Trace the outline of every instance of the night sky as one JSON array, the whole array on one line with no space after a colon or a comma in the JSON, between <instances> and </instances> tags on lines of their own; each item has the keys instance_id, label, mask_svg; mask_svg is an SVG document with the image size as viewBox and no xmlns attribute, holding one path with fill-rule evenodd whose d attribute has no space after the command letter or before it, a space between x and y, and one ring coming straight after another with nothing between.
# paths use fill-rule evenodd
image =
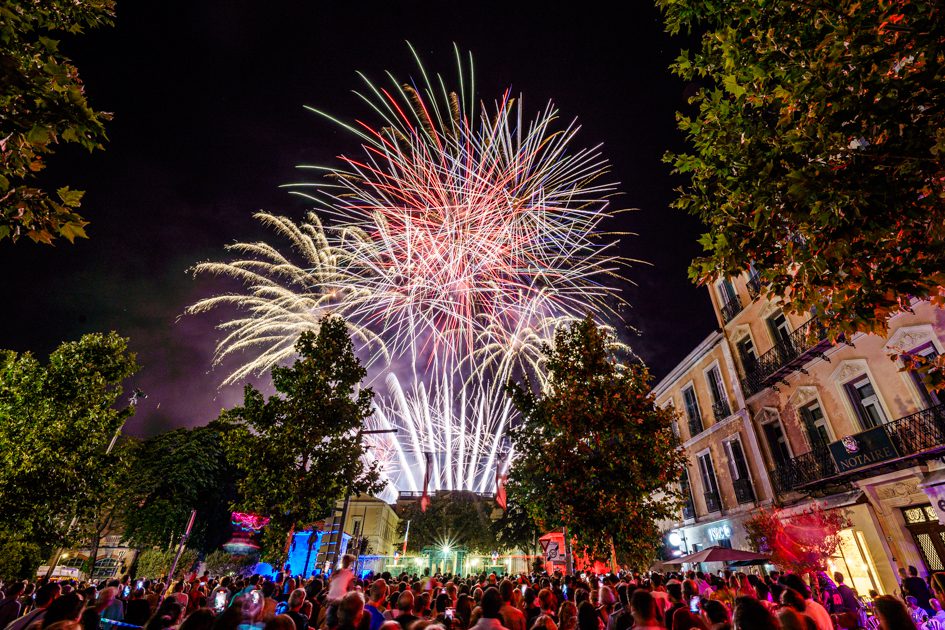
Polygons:
<instances>
[{"instance_id":1,"label":"night sky","mask_svg":"<svg viewBox=\"0 0 945 630\"><path fill-rule=\"evenodd\" d=\"M553 98L565 120L577 116L583 125L578 145L603 143L622 191L616 206L638 208L608 226L638 233L622 242L623 254L650 262L631 269L626 297L632 306L627 318L642 334L629 341L660 378L716 326L705 289L694 287L686 277L687 262L699 252L697 220L667 207L677 184L660 158L666 150L683 146L673 116L685 104L686 87L666 69L685 42L668 38L650 1L631 2L635 15L631 22L602 3L572 3L563 11L548 3L294 2L119 0L117 26L63 42L65 51L77 63L93 108L113 112L106 149L92 154L66 146L51 158L45 180L87 190L81 211L89 222L89 239L53 247L0 241L0 261L5 277L0 346L45 357L59 343L89 332L115 330L130 338L142 368L132 384L149 394L127 429L143 436L171 427L202 425L241 399L241 387L218 389L224 370L210 371L218 316L184 317L185 307L223 285L190 276L186 269L200 260L224 258L222 246L236 240L274 239L250 217L260 209L301 218L307 205L278 186L301 178L294 167L301 163L330 163L336 155L358 149L352 138L302 107L309 104L347 119L370 114L350 91L358 87L357 70L379 81L385 69L404 79L417 72L404 40L413 42L429 69L454 78L453 41L475 56L478 97L492 102L507 86L524 95L526 112L536 111Z\"/></svg>"}]
</instances>

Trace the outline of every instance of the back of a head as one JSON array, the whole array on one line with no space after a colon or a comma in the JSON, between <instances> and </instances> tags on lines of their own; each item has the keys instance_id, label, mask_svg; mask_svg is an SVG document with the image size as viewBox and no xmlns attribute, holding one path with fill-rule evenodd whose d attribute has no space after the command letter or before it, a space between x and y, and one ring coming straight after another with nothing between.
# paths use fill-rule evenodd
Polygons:
<instances>
[{"instance_id":1,"label":"back of a head","mask_svg":"<svg viewBox=\"0 0 945 630\"><path fill-rule=\"evenodd\" d=\"M414 604L414 595L412 590L406 590L401 592L397 601L397 609L402 613L409 613L412 611Z\"/></svg>"},{"instance_id":2,"label":"back of a head","mask_svg":"<svg viewBox=\"0 0 945 630\"><path fill-rule=\"evenodd\" d=\"M59 585L54 583L44 585L37 590L35 596L35 603L37 607L44 607L52 603L60 591Z\"/></svg>"},{"instance_id":3,"label":"back of a head","mask_svg":"<svg viewBox=\"0 0 945 630\"><path fill-rule=\"evenodd\" d=\"M353 563L354 561L354 556L349 554L345 554L342 558L342 568L348 569Z\"/></svg>"},{"instance_id":4,"label":"back of a head","mask_svg":"<svg viewBox=\"0 0 945 630\"><path fill-rule=\"evenodd\" d=\"M916 567L911 565L908 568L909 575L913 577L917 577L918 575L918 571Z\"/></svg>"},{"instance_id":5,"label":"back of a head","mask_svg":"<svg viewBox=\"0 0 945 630\"><path fill-rule=\"evenodd\" d=\"M337 611L338 625L347 627L356 626L364 608L364 602L360 593L355 591L348 593L343 597L338 605Z\"/></svg>"},{"instance_id":6,"label":"back of a head","mask_svg":"<svg viewBox=\"0 0 945 630\"><path fill-rule=\"evenodd\" d=\"M288 600L288 607L292 610L300 609L306 598L306 593L304 589L300 588L295 588L290 594Z\"/></svg>"},{"instance_id":7,"label":"back of a head","mask_svg":"<svg viewBox=\"0 0 945 630\"><path fill-rule=\"evenodd\" d=\"M780 624L768 609L756 599L746 596L736 598L733 613L733 630L777 630Z\"/></svg>"},{"instance_id":8,"label":"back of a head","mask_svg":"<svg viewBox=\"0 0 945 630\"><path fill-rule=\"evenodd\" d=\"M596 608L588 601L583 601L578 607L578 626L579 630L597 630L599 627L599 619Z\"/></svg>"},{"instance_id":9,"label":"back of a head","mask_svg":"<svg viewBox=\"0 0 945 630\"><path fill-rule=\"evenodd\" d=\"M641 620L650 620L655 618L656 614L656 607L654 599L650 592L643 589L637 589L633 594L631 598L631 608L635 617Z\"/></svg>"},{"instance_id":10,"label":"back of a head","mask_svg":"<svg viewBox=\"0 0 945 630\"><path fill-rule=\"evenodd\" d=\"M810 590L801 577L793 573L789 573L782 576L779 581L781 585L794 590L798 593L805 599L810 599Z\"/></svg>"},{"instance_id":11,"label":"back of a head","mask_svg":"<svg viewBox=\"0 0 945 630\"><path fill-rule=\"evenodd\" d=\"M161 630L176 625L180 620L183 608L179 602L173 598L168 598L163 600L157 611L147 623L145 627L146 630Z\"/></svg>"},{"instance_id":12,"label":"back of a head","mask_svg":"<svg viewBox=\"0 0 945 630\"><path fill-rule=\"evenodd\" d=\"M369 590L370 601L374 602L378 602L386 597L388 590L387 583L383 578L379 578L372 583Z\"/></svg>"},{"instance_id":13,"label":"back of a head","mask_svg":"<svg viewBox=\"0 0 945 630\"><path fill-rule=\"evenodd\" d=\"M882 628L910 630L915 628L907 608L901 601L890 595L883 595L874 600L874 608L878 616L883 624Z\"/></svg>"},{"instance_id":14,"label":"back of a head","mask_svg":"<svg viewBox=\"0 0 945 630\"><path fill-rule=\"evenodd\" d=\"M280 614L272 617L265 625L263 630L295 630L296 626L294 620L289 616L285 614Z\"/></svg>"},{"instance_id":15,"label":"back of a head","mask_svg":"<svg viewBox=\"0 0 945 630\"><path fill-rule=\"evenodd\" d=\"M789 607L783 607L778 609L777 616L779 622L782 630L807 630L807 622L811 619Z\"/></svg>"},{"instance_id":16,"label":"back of a head","mask_svg":"<svg viewBox=\"0 0 945 630\"><path fill-rule=\"evenodd\" d=\"M84 604L83 600L76 592L71 592L62 595L53 601L44 615L42 627L46 628L54 623L61 621L75 621L80 617Z\"/></svg>"},{"instance_id":17,"label":"back of a head","mask_svg":"<svg viewBox=\"0 0 945 630\"><path fill-rule=\"evenodd\" d=\"M242 604L241 600L237 599L216 618L212 626L211 630L237 630L243 621Z\"/></svg>"},{"instance_id":18,"label":"back of a head","mask_svg":"<svg viewBox=\"0 0 945 630\"><path fill-rule=\"evenodd\" d=\"M451 607L452 603L452 599L448 594L444 593L440 593L436 598L435 603L435 612L443 614L447 608Z\"/></svg>"},{"instance_id":19,"label":"back of a head","mask_svg":"<svg viewBox=\"0 0 945 630\"><path fill-rule=\"evenodd\" d=\"M780 598L780 602L782 606L786 606L794 609L802 613L806 610L806 602L802 595L792 588L785 588L782 592Z\"/></svg>"},{"instance_id":20,"label":"back of a head","mask_svg":"<svg viewBox=\"0 0 945 630\"><path fill-rule=\"evenodd\" d=\"M697 616L693 614L685 606L676 609L672 617L671 624L672 630L707 630L705 623Z\"/></svg>"},{"instance_id":21,"label":"back of a head","mask_svg":"<svg viewBox=\"0 0 945 630\"><path fill-rule=\"evenodd\" d=\"M676 601L682 601L682 584L673 582L675 583L668 584L666 587L667 592L672 599Z\"/></svg>"},{"instance_id":22,"label":"back of a head","mask_svg":"<svg viewBox=\"0 0 945 630\"><path fill-rule=\"evenodd\" d=\"M724 623L729 620L729 615L727 607L719 601L715 600L705 600L702 604L702 609L712 624Z\"/></svg>"},{"instance_id":23,"label":"back of a head","mask_svg":"<svg viewBox=\"0 0 945 630\"><path fill-rule=\"evenodd\" d=\"M501 598L503 602L510 602L512 597L513 591L516 589L512 581L507 579L505 579L500 582L498 586Z\"/></svg>"},{"instance_id":24,"label":"back of a head","mask_svg":"<svg viewBox=\"0 0 945 630\"><path fill-rule=\"evenodd\" d=\"M210 630L214 623L215 619L215 614L213 610L209 608L199 608L188 615L179 628L179 630Z\"/></svg>"},{"instance_id":25,"label":"back of a head","mask_svg":"<svg viewBox=\"0 0 945 630\"><path fill-rule=\"evenodd\" d=\"M495 619L499 617L499 611L503 603L502 598L498 589L494 587L489 587L484 592L480 604L483 618L491 619Z\"/></svg>"}]
</instances>

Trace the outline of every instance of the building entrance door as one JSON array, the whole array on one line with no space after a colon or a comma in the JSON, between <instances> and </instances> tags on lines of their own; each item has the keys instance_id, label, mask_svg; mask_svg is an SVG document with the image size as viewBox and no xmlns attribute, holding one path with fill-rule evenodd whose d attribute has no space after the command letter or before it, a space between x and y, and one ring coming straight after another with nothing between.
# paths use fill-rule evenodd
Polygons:
<instances>
[{"instance_id":1,"label":"building entrance door","mask_svg":"<svg viewBox=\"0 0 945 630\"><path fill-rule=\"evenodd\" d=\"M922 556L929 571L945 571L945 526L940 524L931 505L917 505L902 509L906 526L912 535L916 545Z\"/></svg>"}]
</instances>

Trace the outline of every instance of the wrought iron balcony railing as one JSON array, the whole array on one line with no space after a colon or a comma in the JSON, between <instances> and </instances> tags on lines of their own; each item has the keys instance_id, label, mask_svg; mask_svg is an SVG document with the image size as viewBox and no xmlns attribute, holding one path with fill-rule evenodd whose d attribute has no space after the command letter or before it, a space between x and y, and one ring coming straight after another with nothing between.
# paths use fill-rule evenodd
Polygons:
<instances>
[{"instance_id":1,"label":"wrought iron balcony railing","mask_svg":"<svg viewBox=\"0 0 945 630\"><path fill-rule=\"evenodd\" d=\"M732 480L736 499L739 504L753 503L755 500L755 494L750 479L746 478Z\"/></svg>"},{"instance_id":2,"label":"wrought iron balcony railing","mask_svg":"<svg viewBox=\"0 0 945 630\"><path fill-rule=\"evenodd\" d=\"M760 295L761 290L761 286L760 275L756 272L750 275L747 282L747 286L750 297L754 299Z\"/></svg>"},{"instance_id":3,"label":"wrought iron balcony railing","mask_svg":"<svg viewBox=\"0 0 945 630\"><path fill-rule=\"evenodd\" d=\"M721 503L718 492L713 491L704 493L707 511L709 513L717 512L721 511Z\"/></svg>"},{"instance_id":4,"label":"wrought iron balcony railing","mask_svg":"<svg viewBox=\"0 0 945 630\"><path fill-rule=\"evenodd\" d=\"M734 295L721 306L721 312L725 323L729 322L744 308L738 295Z\"/></svg>"},{"instance_id":5,"label":"wrought iron balcony railing","mask_svg":"<svg viewBox=\"0 0 945 630\"><path fill-rule=\"evenodd\" d=\"M840 482L849 481L879 467L891 466L938 457L945 451L945 403L903 417L881 426L896 450L896 457L879 460L874 463L841 473L828 447L822 446L794 458L775 468L772 476L777 492L781 494L816 485L822 482Z\"/></svg>"},{"instance_id":6,"label":"wrought iron balcony railing","mask_svg":"<svg viewBox=\"0 0 945 630\"><path fill-rule=\"evenodd\" d=\"M744 384L747 394L751 395L784 379L789 374L802 368L812 358L822 355L832 344L826 337L823 327L812 317L792 332L786 339L782 339L755 361L750 370L746 365Z\"/></svg>"},{"instance_id":7,"label":"wrought iron balcony railing","mask_svg":"<svg viewBox=\"0 0 945 630\"><path fill-rule=\"evenodd\" d=\"M713 412L716 422L720 422L731 415L731 409L728 401L724 399L720 400L714 401L712 406Z\"/></svg>"}]
</instances>

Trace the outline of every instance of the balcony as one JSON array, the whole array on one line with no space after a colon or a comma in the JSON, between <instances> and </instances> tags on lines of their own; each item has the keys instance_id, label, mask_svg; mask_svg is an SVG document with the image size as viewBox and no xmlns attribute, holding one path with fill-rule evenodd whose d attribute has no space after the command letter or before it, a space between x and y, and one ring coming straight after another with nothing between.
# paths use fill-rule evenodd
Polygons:
<instances>
[{"instance_id":1,"label":"balcony","mask_svg":"<svg viewBox=\"0 0 945 630\"><path fill-rule=\"evenodd\" d=\"M750 296L752 300L753 300L759 296L761 291L761 286L760 275L756 272L750 275L747 282L747 288Z\"/></svg>"},{"instance_id":2,"label":"balcony","mask_svg":"<svg viewBox=\"0 0 945 630\"><path fill-rule=\"evenodd\" d=\"M719 512L721 511L721 501L717 492L712 491L704 493L705 502L708 513Z\"/></svg>"},{"instance_id":3,"label":"balcony","mask_svg":"<svg viewBox=\"0 0 945 630\"><path fill-rule=\"evenodd\" d=\"M755 502L755 494L750 479L746 478L732 480L736 499L739 505Z\"/></svg>"},{"instance_id":4,"label":"balcony","mask_svg":"<svg viewBox=\"0 0 945 630\"><path fill-rule=\"evenodd\" d=\"M917 412L882 425L882 429L896 451L896 456L841 473L828 447L820 447L794 458L775 468L772 478L779 495L794 490L808 489L819 484L848 482L882 468L898 467L905 463L925 460L941 456L945 449L945 404ZM862 432L851 437L855 438L868 432Z\"/></svg>"},{"instance_id":5,"label":"balcony","mask_svg":"<svg viewBox=\"0 0 945 630\"><path fill-rule=\"evenodd\" d=\"M729 322L744 308L738 295L734 295L720 307L723 318L723 322L727 323Z\"/></svg>"},{"instance_id":6,"label":"balcony","mask_svg":"<svg viewBox=\"0 0 945 630\"><path fill-rule=\"evenodd\" d=\"M716 422L720 422L731 415L731 409L728 401L724 399L720 400L714 401L712 406L713 412Z\"/></svg>"},{"instance_id":7,"label":"balcony","mask_svg":"<svg viewBox=\"0 0 945 630\"><path fill-rule=\"evenodd\" d=\"M756 360L753 365L747 366L744 381L745 393L750 396L780 381L786 383L785 377L795 371L802 370L804 365L815 357L823 357L826 350L832 346L832 342L826 338L822 327L812 318L791 332L786 340L782 340Z\"/></svg>"}]
</instances>

